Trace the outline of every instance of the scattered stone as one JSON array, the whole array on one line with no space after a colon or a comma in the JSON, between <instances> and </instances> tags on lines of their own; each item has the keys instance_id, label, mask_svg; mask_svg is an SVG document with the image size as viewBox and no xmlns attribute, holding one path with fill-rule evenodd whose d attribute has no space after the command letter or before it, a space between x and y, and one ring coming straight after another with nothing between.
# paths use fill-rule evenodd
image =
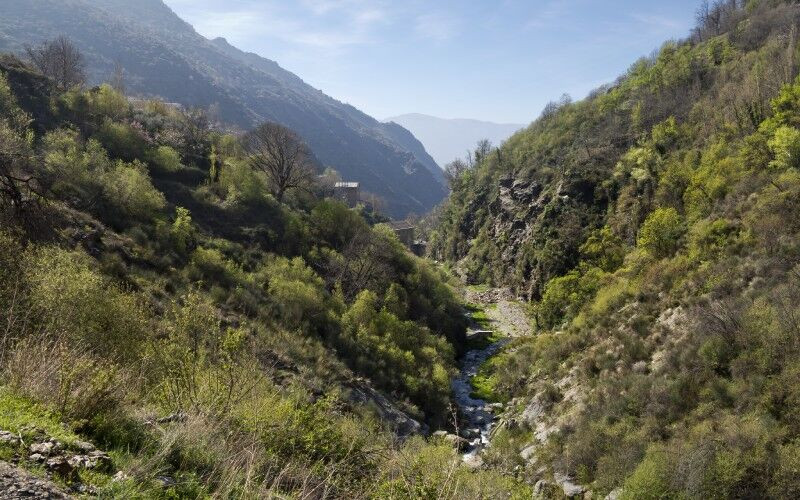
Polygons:
<instances>
[{"instance_id":1,"label":"scattered stone","mask_svg":"<svg viewBox=\"0 0 800 500\"><path fill-rule=\"evenodd\" d=\"M129 479L129 477L124 471L120 470L113 476L112 481L115 482L120 482L125 481Z\"/></svg>"},{"instance_id":2,"label":"scattered stone","mask_svg":"<svg viewBox=\"0 0 800 500\"><path fill-rule=\"evenodd\" d=\"M98 451L94 451L85 455L76 455L68 459L70 465L76 468L81 468L91 470L99 469L100 470L107 470L111 467L112 463L111 457L105 453Z\"/></svg>"},{"instance_id":3,"label":"scattered stone","mask_svg":"<svg viewBox=\"0 0 800 500\"><path fill-rule=\"evenodd\" d=\"M4 443L12 445L17 445L21 443L21 440L19 436L7 431L0 431L0 443Z\"/></svg>"},{"instance_id":4,"label":"scattered stone","mask_svg":"<svg viewBox=\"0 0 800 500\"><path fill-rule=\"evenodd\" d=\"M562 488L565 496L571 498L576 497L581 495L585 492L585 488L579 485L574 483L568 475L560 473L557 473L553 475L555 480Z\"/></svg>"},{"instance_id":5,"label":"scattered stone","mask_svg":"<svg viewBox=\"0 0 800 500\"><path fill-rule=\"evenodd\" d=\"M82 441L77 441L74 443L74 447L81 451L88 453L89 452L95 451L96 448L91 443Z\"/></svg>"},{"instance_id":6,"label":"scattered stone","mask_svg":"<svg viewBox=\"0 0 800 500\"><path fill-rule=\"evenodd\" d=\"M619 500L622 494L622 488L617 488L613 490L605 497L605 499L603 500Z\"/></svg>"},{"instance_id":7,"label":"scattered stone","mask_svg":"<svg viewBox=\"0 0 800 500\"><path fill-rule=\"evenodd\" d=\"M28 457L30 461L37 462L42 462L45 460L45 456L42 455L38 453L34 453Z\"/></svg>"},{"instance_id":8,"label":"scattered stone","mask_svg":"<svg viewBox=\"0 0 800 500\"><path fill-rule=\"evenodd\" d=\"M156 423L160 424L173 423L181 423L186 421L188 417L183 411L179 411L168 416L157 419Z\"/></svg>"},{"instance_id":9,"label":"scattered stone","mask_svg":"<svg viewBox=\"0 0 800 500\"><path fill-rule=\"evenodd\" d=\"M533 444L523 449L520 454L523 460L527 462L531 460L531 459L534 455L538 447L537 445Z\"/></svg>"},{"instance_id":10,"label":"scattered stone","mask_svg":"<svg viewBox=\"0 0 800 500\"><path fill-rule=\"evenodd\" d=\"M50 471L62 477L67 478L73 475L75 468L70 462L70 460L63 456L59 456L48 459L45 463L46 468Z\"/></svg>"},{"instance_id":11,"label":"scattered stone","mask_svg":"<svg viewBox=\"0 0 800 500\"><path fill-rule=\"evenodd\" d=\"M57 442L49 441L48 442L36 443L32 444L29 448L30 452L34 454L40 454L45 456L49 456L60 449Z\"/></svg>"}]
</instances>

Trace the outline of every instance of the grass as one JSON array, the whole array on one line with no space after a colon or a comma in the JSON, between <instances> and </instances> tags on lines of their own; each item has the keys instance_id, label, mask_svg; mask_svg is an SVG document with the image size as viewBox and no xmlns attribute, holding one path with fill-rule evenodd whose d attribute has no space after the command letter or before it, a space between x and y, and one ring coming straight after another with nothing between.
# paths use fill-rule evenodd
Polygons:
<instances>
[{"instance_id":1,"label":"grass","mask_svg":"<svg viewBox=\"0 0 800 500\"><path fill-rule=\"evenodd\" d=\"M490 358L480 367L477 375L471 379L472 392L471 397L483 400L490 403L501 402L506 402L504 399L496 390L497 379L494 375L494 369L496 365L496 359L499 354Z\"/></svg>"}]
</instances>

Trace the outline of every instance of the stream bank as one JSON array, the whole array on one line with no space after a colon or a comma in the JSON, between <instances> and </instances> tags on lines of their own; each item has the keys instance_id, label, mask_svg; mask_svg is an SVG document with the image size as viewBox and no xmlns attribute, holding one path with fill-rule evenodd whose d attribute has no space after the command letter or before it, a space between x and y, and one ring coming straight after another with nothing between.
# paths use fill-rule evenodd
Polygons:
<instances>
[{"instance_id":1,"label":"stream bank","mask_svg":"<svg viewBox=\"0 0 800 500\"><path fill-rule=\"evenodd\" d=\"M461 360L459 376L452 381L453 398L458 406L460 419L457 423L459 433L467 442L463 448L463 458L465 462L477 465L481 463L480 452L489 445L490 436L498 414L504 410L503 403L490 403L474 396L473 379L479 373L481 366L502 350L513 338L527 335L531 332L528 319L521 304L513 299L510 292L501 289L481 290L467 290L466 299L476 310L478 314L470 314L474 319L480 315L480 322L474 321L468 333L468 338L487 337L490 341L476 342L479 346L467 352Z\"/></svg>"}]
</instances>

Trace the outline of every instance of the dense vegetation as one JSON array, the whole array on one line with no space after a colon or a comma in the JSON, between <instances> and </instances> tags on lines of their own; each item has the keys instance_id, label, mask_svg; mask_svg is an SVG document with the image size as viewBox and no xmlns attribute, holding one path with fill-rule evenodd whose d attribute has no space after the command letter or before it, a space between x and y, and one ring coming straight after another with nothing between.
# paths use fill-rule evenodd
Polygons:
<instances>
[{"instance_id":1,"label":"dense vegetation","mask_svg":"<svg viewBox=\"0 0 800 500\"><path fill-rule=\"evenodd\" d=\"M473 281L509 286L530 300L538 335L515 342L491 364L488 384L500 399L523 398L528 422L499 432L491 453L494 464L510 468L526 462L529 482L563 473L603 495L620 487L625 498L795 498L799 495L800 431L798 424L800 257L800 84L798 77L800 6L788 0L717 1L699 14L699 25L689 40L667 43L657 53L634 64L626 75L581 102L551 104L540 119L452 180L453 195L440 212L432 251ZM517 452L533 443L523 463Z\"/></svg>"},{"instance_id":2,"label":"dense vegetation","mask_svg":"<svg viewBox=\"0 0 800 500\"><path fill-rule=\"evenodd\" d=\"M1 56L0 67L0 355L0 429L28 441L42 432L69 446L84 438L109 451L122 480L111 481L112 472L81 472L80 480L95 487L99 494L127 497L178 497L261 498L271 495L353 498L375 496L479 496L484 492L511 492L520 487L511 480L487 473L476 475L461 468L453 445L415 437L401 444L392 431L397 421L384 417L387 405L436 429L448 423L451 375L466 332L462 309L442 272L408 253L388 227L370 224L375 215L320 198L313 189L281 191L282 203L270 194L269 178L255 168L240 138L212 130L203 112L179 109L156 100L130 100L110 86L60 89L12 56ZM37 470L23 445L0 441L0 457ZM385 401L372 387L391 397Z\"/></svg>"}]
</instances>

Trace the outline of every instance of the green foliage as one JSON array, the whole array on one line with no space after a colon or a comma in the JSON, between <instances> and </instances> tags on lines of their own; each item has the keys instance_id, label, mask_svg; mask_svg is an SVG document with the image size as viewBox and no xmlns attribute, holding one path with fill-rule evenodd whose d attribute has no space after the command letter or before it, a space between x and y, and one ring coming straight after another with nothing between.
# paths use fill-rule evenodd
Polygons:
<instances>
[{"instance_id":1,"label":"green foliage","mask_svg":"<svg viewBox=\"0 0 800 500\"><path fill-rule=\"evenodd\" d=\"M123 292L108 279L102 276L90 266L90 260L85 254L49 248L38 251L31 255L26 270L26 279L30 287L30 306L39 316L39 320L51 333L64 335L77 344L97 354L131 359L136 356L142 346L141 341L148 336L150 317L145 306L137 296Z\"/></svg>"},{"instance_id":2,"label":"green foliage","mask_svg":"<svg viewBox=\"0 0 800 500\"><path fill-rule=\"evenodd\" d=\"M682 237L685 232L685 226L683 220L674 208L659 208L649 215L647 219L642 226L637 241L637 246L647 251L657 258L663 258L671 256L678 248Z\"/></svg>"},{"instance_id":3,"label":"green foliage","mask_svg":"<svg viewBox=\"0 0 800 500\"><path fill-rule=\"evenodd\" d=\"M169 146L159 146L150 154L150 161L158 168L166 172L177 172L183 167L179 153Z\"/></svg>"},{"instance_id":4,"label":"green foliage","mask_svg":"<svg viewBox=\"0 0 800 500\"><path fill-rule=\"evenodd\" d=\"M770 162L769 166L773 169L780 170L791 168L800 168L800 130L792 127L782 126L776 130L773 137L768 141L768 145L774 156L774 160Z\"/></svg>"},{"instance_id":5,"label":"green foliage","mask_svg":"<svg viewBox=\"0 0 800 500\"><path fill-rule=\"evenodd\" d=\"M357 370L363 373L370 373L379 386L389 390L400 390L409 395L410 399L429 415L443 416L449 401L451 367L453 356L452 347L443 339L432 334L428 329L410 321L403 321L380 305L377 295L369 291L363 291L342 318L342 348Z\"/></svg>"}]
</instances>

